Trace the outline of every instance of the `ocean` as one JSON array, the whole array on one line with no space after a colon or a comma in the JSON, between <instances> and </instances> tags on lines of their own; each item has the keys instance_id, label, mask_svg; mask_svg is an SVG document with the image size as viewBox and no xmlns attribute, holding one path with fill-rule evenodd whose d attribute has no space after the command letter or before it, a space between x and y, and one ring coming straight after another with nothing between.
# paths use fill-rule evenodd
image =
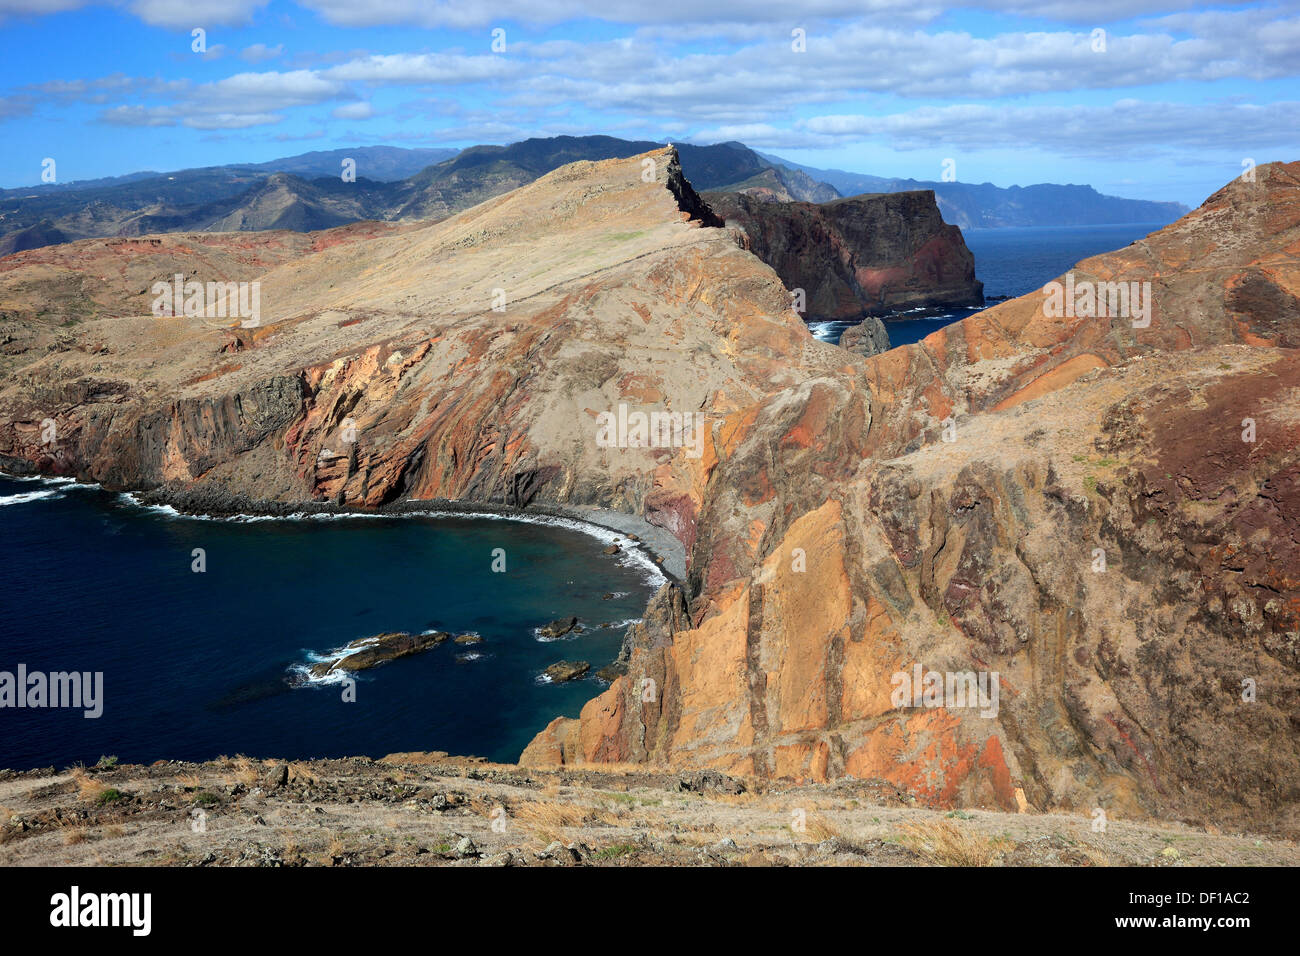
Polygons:
<instances>
[{"instance_id":1,"label":"ocean","mask_svg":"<svg viewBox=\"0 0 1300 956\"><path fill-rule=\"evenodd\" d=\"M1165 223L1059 227L1035 227L963 230L963 235L975 258L976 277L983 281L987 305L1033 292L1070 269L1078 261L1100 253L1121 248L1163 227ZM882 316L892 348L918 341L939 329L981 311L974 308L917 309ZM861 320L808 323L814 337L836 344L844 330Z\"/></svg>"},{"instance_id":2,"label":"ocean","mask_svg":"<svg viewBox=\"0 0 1300 956\"><path fill-rule=\"evenodd\" d=\"M573 716L606 685L592 677L556 685L538 680L545 667L560 660L587 660L595 671L616 658L626 626L638 618L664 576L642 551L601 554L620 534L570 523L455 516L349 517L225 520L182 517L91 486L0 478L0 672L102 672L102 715L88 718L83 709L0 709L0 768L63 767L113 754L126 763L236 755L298 759L437 749L513 762L535 733L558 715ZM387 631L435 630L481 635L481 645L445 644L356 674L355 701L344 701L345 685L303 681L305 667L354 640ZM535 630L556 618L578 616L585 632L547 643ZM496 548L504 551L505 572L492 571ZM194 549L202 549L206 570L195 572Z\"/></svg>"}]
</instances>

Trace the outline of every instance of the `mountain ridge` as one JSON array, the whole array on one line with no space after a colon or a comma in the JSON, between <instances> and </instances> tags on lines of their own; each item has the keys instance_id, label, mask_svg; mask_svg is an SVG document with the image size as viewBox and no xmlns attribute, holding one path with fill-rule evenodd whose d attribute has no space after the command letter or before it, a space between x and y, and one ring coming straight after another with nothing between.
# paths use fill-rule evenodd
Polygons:
<instances>
[{"instance_id":1,"label":"mountain ridge","mask_svg":"<svg viewBox=\"0 0 1300 956\"><path fill-rule=\"evenodd\" d=\"M1129 199L1102 194L1090 185L1042 183L1025 186L1000 187L988 182L978 184L877 176L834 169L823 169L797 164L773 155L759 152L764 159L790 167L831 185L845 195L882 192L890 193L926 189L934 191L946 220L963 228L982 228L1118 224L1122 223L1157 224L1169 223L1191 209L1182 203Z\"/></svg>"},{"instance_id":2,"label":"mountain ridge","mask_svg":"<svg viewBox=\"0 0 1300 956\"><path fill-rule=\"evenodd\" d=\"M150 176L138 173L96 182L0 191L0 255L57 241L163 231L253 230L286 227L309 230L368 219L384 220L439 219L516 188L570 161L624 158L662 148L662 144L601 136L526 139L506 146L473 146L398 179L388 178L439 151L410 151L395 147L368 147L314 152L265 163L208 167ZM933 190L945 219L958 226L1113 221L1118 214L1086 213L1092 207L1130 211L1118 221L1134 221L1139 209L1153 222L1174 218L1172 207L1102 196L1089 187L1000 187L890 180L852 174L823 171L769 158L734 141L705 146L678 144L678 155L688 178L697 189L747 192L780 201L832 201L841 194ZM265 185L274 173L295 177L276 183L287 194L267 206ZM339 163L347 156L358 160L355 182L343 182ZM1077 212L1062 216L1064 196Z\"/></svg>"}]
</instances>

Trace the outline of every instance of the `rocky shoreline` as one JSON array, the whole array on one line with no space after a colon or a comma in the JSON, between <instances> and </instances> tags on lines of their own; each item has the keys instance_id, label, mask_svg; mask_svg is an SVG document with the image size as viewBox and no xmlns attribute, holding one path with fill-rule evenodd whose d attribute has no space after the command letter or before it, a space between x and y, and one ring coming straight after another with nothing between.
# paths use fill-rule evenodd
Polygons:
<instances>
[{"instance_id":1,"label":"rocky shoreline","mask_svg":"<svg viewBox=\"0 0 1300 956\"><path fill-rule=\"evenodd\" d=\"M120 490L142 505L153 507L168 507L185 516L224 519L240 517L272 517L289 518L312 515L375 517L394 517L428 515L492 516L526 521L541 518L557 518L621 533L620 551L639 550L649 558L670 581L680 584L686 574L686 552L681 542L668 532L636 516L604 508L537 504L519 507L489 502L469 502L446 499L404 500L372 508L318 501L280 501L254 498L211 485L189 488L157 488L145 490ZM69 476L47 475L15 468L1 468L0 477L22 480L58 480Z\"/></svg>"},{"instance_id":2,"label":"rocky shoreline","mask_svg":"<svg viewBox=\"0 0 1300 956\"><path fill-rule=\"evenodd\" d=\"M218 518L251 516L288 518L303 515L361 516L460 515L467 517L487 515L516 519L557 518L621 533L626 537L619 546L625 550L639 550L646 554L670 580L679 584L686 575L686 554L681 542L664 530L636 516L603 508L552 505L536 503L521 507L489 502L471 502L446 499L405 500L370 508L316 501L293 502L256 499L215 486L208 485L182 489L164 488L126 492L143 505L170 507L185 515Z\"/></svg>"}]
</instances>

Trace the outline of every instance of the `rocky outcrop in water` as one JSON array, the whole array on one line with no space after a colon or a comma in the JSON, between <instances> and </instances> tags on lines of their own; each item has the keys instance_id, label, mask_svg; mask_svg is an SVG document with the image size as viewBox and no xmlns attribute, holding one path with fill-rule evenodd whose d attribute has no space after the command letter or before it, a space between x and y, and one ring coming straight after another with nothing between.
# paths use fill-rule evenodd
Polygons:
<instances>
[{"instance_id":1,"label":"rocky outcrop in water","mask_svg":"<svg viewBox=\"0 0 1300 956\"><path fill-rule=\"evenodd\" d=\"M568 617L555 620L541 627L538 632L539 636L546 639L556 639L569 633L577 627L578 621L576 617Z\"/></svg>"},{"instance_id":2,"label":"rocky outcrop in water","mask_svg":"<svg viewBox=\"0 0 1300 956\"><path fill-rule=\"evenodd\" d=\"M560 661L548 666L543 673L544 677L551 682L560 683L571 681L583 676L590 670L590 663L583 661L572 662L566 661Z\"/></svg>"},{"instance_id":3,"label":"rocky outcrop in water","mask_svg":"<svg viewBox=\"0 0 1300 956\"><path fill-rule=\"evenodd\" d=\"M430 632L413 635L405 632L389 632L354 641L345 648L342 656L337 661L316 663L310 669L311 676L319 678L340 671L354 672L369 669L386 662L419 653L447 641L451 636L444 632Z\"/></svg>"}]
</instances>

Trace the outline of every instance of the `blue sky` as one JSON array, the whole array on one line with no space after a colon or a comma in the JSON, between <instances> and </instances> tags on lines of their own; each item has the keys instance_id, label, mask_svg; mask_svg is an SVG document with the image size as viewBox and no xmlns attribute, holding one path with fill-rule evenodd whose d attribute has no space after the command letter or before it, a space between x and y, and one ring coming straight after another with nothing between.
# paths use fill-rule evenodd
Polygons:
<instances>
[{"instance_id":1,"label":"blue sky","mask_svg":"<svg viewBox=\"0 0 1300 956\"><path fill-rule=\"evenodd\" d=\"M1003 185L1054 182L1090 183L1108 194L1198 203L1242 170L1242 162L1300 159L1300 1L1192 4L1171 0L994 0L956 5L914 0L602 0L360 0L0 0L0 186L39 183L44 158L55 158L58 181L245 161L358 145L461 146L567 133L707 143L733 139L804 164L892 176L939 179L945 158L954 160L957 180ZM195 28L205 30L206 51L193 51ZM493 51L493 30L504 30L504 50Z\"/></svg>"}]
</instances>

